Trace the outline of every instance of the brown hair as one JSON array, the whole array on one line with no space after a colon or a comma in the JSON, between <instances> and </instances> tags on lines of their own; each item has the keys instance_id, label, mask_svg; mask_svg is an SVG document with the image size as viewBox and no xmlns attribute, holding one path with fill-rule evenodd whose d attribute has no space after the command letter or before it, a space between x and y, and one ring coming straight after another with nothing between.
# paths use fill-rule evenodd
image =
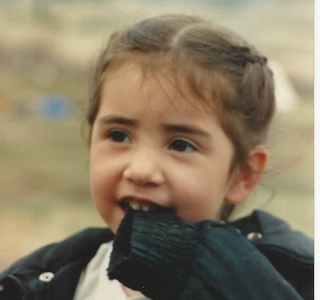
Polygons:
<instances>
[{"instance_id":1,"label":"brown hair","mask_svg":"<svg viewBox=\"0 0 320 300\"><path fill-rule=\"evenodd\" d=\"M129 59L138 59L144 68L152 69L155 73L158 66L157 62L161 62L172 69L173 73L182 75L196 95L216 111L223 130L233 143L235 150L235 154L232 168L237 165L247 166L247 154L250 148L264 142L275 108L274 84L272 72L267 65L267 59L258 52L255 48L233 32L225 28L210 23L196 16L180 15L166 15L141 21L129 27L112 34L97 63L94 77L87 115L87 120L89 127L89 138L99 107L100 95L104 75L110 66Z\"/></svg>"}]
</instances>

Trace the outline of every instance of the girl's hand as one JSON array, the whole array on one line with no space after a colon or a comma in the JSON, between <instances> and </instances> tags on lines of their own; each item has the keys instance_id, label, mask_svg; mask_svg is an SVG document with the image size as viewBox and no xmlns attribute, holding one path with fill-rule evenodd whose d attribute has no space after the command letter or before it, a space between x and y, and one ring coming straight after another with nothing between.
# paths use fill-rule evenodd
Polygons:
<instances>
[{"instance_id":1,"label":"girl's hand","mask_svg":"<svg viewBox=\"0 0 320 300\"><path fill-rule=\"evenodd\" d=\"M199 226L184 221L167 210L162 208L158 210L148 212L138 211L134 211L130 207L119 228L114 241L114 248L111 255L108 273L110 279L116 279L128 287L141 292L145 295L153 299L178 299L181 292L184 288L192 272L191 268L199 238Z\"/></svg>"},{"instance_id":2,"label":"girl's hand","mask_svg":"<svg viewBox=\"0 0 320 300\"><path fill-rule=\"evenodd\" d=\"M301 296L297 292L280 274L269 261L255 246L242 236L241 232L229 224L222 224L208 220L193 224L184 221L165 209L146 212L129 209L119 228L115 237L113 251L111 255L108 273L110 279L116 279L131 289L137 290L154 300L222 300L251 300L262 299L285 300L302 300Z\"/></svg>"}]
</instances>

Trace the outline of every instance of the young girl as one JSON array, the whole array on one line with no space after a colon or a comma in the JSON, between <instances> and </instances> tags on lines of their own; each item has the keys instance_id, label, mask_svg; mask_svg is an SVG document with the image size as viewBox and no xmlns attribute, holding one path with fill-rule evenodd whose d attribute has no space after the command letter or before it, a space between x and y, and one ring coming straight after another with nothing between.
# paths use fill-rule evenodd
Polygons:
<instances>
[{"instance_id":1,"label":"young girl","mask_svg":"<svg viewBox=\"0 0 320 300\"><path fill-rule=\"evenodd\" d=\"M145 20L113 34L99 60L87 117L90 130L90 171L92 198L100 214L110 229L88 229L62 242L45 247L18 262L2 273L0 299L72 299L76 300L129 299L233 299L283 299L313 299L313 241L301 233L294 231L284 222L263 211L255 210L252 215L231 223L227 220L234 206L244 201L258 183L268 160L267 150L263 145L275 108L273 77L265 59L255 48L233 33L194 16L170 15Z\"/></svg>"}]
</instances>

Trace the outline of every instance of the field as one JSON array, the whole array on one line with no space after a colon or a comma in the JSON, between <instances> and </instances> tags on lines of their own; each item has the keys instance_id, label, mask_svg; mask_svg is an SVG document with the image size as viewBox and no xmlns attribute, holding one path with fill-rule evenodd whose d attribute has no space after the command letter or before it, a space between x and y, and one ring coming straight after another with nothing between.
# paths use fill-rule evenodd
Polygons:
<instances>
[{"instance_id":1,"label":"field","mask_svg":"<svg viewBox=\"0 0 320 300\"><path fill-rule=\"evenodd\" d=\"M246 1L245 5L234 8L223 5L221 1L214 5L207 2L178 1L169 7L165 1L100 1L94 5L84 1L77 4L56 4L41 10L31 10L27 5L1 4L0 13L0 98L0 105L0 189L2 193L0 216L0 270L19 257L45 244L59 240L83 228L90 226L104 226L91 202L88 180L88 150L82 130L85 103L88 93L87 88L90 75L90 67L108 33L123 24L123 19L127 23L146 16L172 12L198 13L235 29L257 45L270 59L282 63L299 96L299 101L294 109L277 113L271 133L269 144L271 162L261 184L246 203L235 212L235 218L247 214L255 207L267 210L287 220L295 228L313 236L313 29L313 1ZM51 91L67 94L74 102L75 112L72 117L61 120L48 119L36 114L32 109L40 96ZM31 110L23 113L16 109L18 102Z\"/></svg>"}]
</instances>

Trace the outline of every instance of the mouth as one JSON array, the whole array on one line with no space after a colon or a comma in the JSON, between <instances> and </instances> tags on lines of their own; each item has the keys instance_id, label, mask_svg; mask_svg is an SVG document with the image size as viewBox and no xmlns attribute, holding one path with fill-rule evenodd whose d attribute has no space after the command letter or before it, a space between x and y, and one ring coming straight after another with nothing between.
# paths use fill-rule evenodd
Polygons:
<instances>
[{"instance_id":1,"label":"mouth","mask_svg":"<svg viewBox=\"0 0 320 300\"><path fill-rule=\"evenodd\" d=\"M133 210L140 211L144 211L146 212L153 211L155 210L157 206L151 203L147 202L143 202L132 199L125 199L127 200L122 200L119 204L122 209L126 211L131 207Z\"/></svg>"}]
</instances>

